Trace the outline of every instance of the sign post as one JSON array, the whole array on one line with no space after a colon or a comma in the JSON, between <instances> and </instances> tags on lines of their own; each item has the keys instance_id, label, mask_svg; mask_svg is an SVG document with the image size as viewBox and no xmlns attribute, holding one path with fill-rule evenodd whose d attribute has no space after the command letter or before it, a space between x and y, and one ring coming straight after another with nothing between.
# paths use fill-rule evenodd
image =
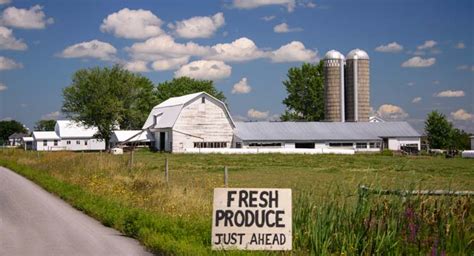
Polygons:
<instances>
[{"instance_id":1,"label":"sign post","mask_svg":"<svg viewBox=\"0 0 474 256\"><path fill-rule=\"evenodd\" d=\"M214 194L212 236L212 250L292 250L292 204L291 189L233 188L214 188Z\"/></svg>"}]
</instances>

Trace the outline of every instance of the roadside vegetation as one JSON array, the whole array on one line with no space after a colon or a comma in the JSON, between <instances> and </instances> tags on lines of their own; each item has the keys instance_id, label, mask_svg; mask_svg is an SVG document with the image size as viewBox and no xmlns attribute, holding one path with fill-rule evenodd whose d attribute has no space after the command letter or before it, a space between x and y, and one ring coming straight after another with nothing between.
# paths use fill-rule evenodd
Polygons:
<instances>
[{"instance_id":1,"label":"roadside vegetation","mask_svg":"<svg viewBox=\"0 0 474 256\"><path fill-rule=\"evenodd\" d=\"M211 253L210 246L212 199L213 188L223 186L223 166L229 167L229 187L276 187L293 189L293 254L332 255L427 255L471 255L474 251L474 221L473 198L466 197L388 196L360 193L358 186L362 184L375 188L394 189L428 189L471 190L474 186L474 165L471 159L418 156L414 157L373 155L340 156L336 155L284 155L276 154L254 155L194 155L153 153L146 151L136 151L132 169L129 155L115 156L103 153L42 152L27 152L20 150L0 150L0 165L8 167L27 177L103 223L139 240L153 252L177 255L205 255ZM169 183L165 182L164 169L165 158L169 159ZM242 252L232 252L227 254L247 254Z\"/></svg>"}]
</instances>

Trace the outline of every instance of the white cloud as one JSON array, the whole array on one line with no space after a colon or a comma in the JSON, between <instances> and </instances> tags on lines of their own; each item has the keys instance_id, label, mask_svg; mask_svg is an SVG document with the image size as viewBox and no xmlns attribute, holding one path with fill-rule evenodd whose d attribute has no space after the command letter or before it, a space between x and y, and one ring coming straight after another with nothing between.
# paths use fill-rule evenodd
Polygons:
<instances>
[{"instance_id":1,"label":"white cloud","mask_svg":"<svg viewBox=\"0 0 474 256\"><path fill-rule=\"evenodd\" d=\"M437 84L436 85L440 84L440 81L438 80L433 80L433 84Z\"/></svg>"},{"instance_id":2,"label":"white cloud","mask_svg":"<svg viewBox=\"0 0 474 256\"><path fill-rule=\"evenodd\" d=\"M233 5L235 8L242 9L252 9L264 6L273 5L282 5L286 6L287 10L290 12L294 11L295 5L295 0L233 0Z\"/></svg>"},{"instance_id":3,"label":"white cloud","mask_svg":"<svg viewBox=\"0 0 474 256\"><path fill-rule=\"evenodd\" d=\"M377 115L383 119L390 120L399 120L404 119L408 117L408 114L400 107L395 105L387 104L382 104L377 111Z\"/></svg>"},{"instance_id":4,"label":"white cloud","mask_svg":"<svg viewBox=\"0 0 474 256\"><path fill-rule=\"evenodd\" d=\"M238 83L234 84L232 91L232 94L246 94L250 92L252 88L250 87L252 86L248 85L248 82L246 77L243 77Z\"/></svg>"},{"instance_id":5,"label":"white cloud","mask_svg":"<svg viewBox=\"0 0 474 256\"><path fill-rule=\"evenodd\" d=\"M0 57L0 72L1 70L5 70L18 69L23 67L23 65L22 64L15 61L11 59L1 56Z\"/></svg>"},{"instance_id":6,"label":"white cloud","mask_svg":"<svg viewBox=\"0 0 474 256\"><path fill-rule=\"evenodd\" d=\"M272 20L276 18L276 16L272 15L268 16L265 16L261 18L262 20L267 21L267 22Z\"/></svg>"},{"instance_id":7,"label":"white cloud","mask_svg":"<svg viewBox=\"0 0 474 256\"><path fill-rule=\"evenodd\" d=\"M423 45L417 46L417 49L420 50L428 49L432 48L437 45L437 42L433 40L427 40L429 41L425 41Z\"/></svg>"},{"instance_id":8,"label":"white cloud","mask_svg":"<svg viewBox=\"0 0 474 256\"><path fill-rule=\"evenodd\" d=\"M147 61L135 60L133 61L132 61L125 63L124 68L132 72L148 72L150 71L147 66Z\"/></svg>"},{"instance_id":9,"label":"white cloud","mask_svg":"<svg viewBox=\"0 0 474 256\"><path fill-rule=\"evenodd\" d=\"M197 61L194 61L188 64L182 66L174 73L176 77L180 77L185 76L201 80L217 80L229 77L231 73L232 68L223 62L222 61L208 60L201 60Z\"/></svg>"},{"instance_id":10,"label":"white cloud","mask_svg":"<svg viewBox=\"0 0 474 256\"><path fill-rule=\"evenodd\" d=\"M415 85L415 82L408 82L407 84L408 86L412 86Z\"/></svg>"},{"instance_id":11,"label":"white cloud","mask_svg":"<svg viewBox=\"0 0 474 256\"><path fill-rule=\"evenodd\" d=\"M375 48L375 51L381 52L394 53L399 52L403 50L403 46L397 43L398 42L393 42L386 45L381 45Z\"/></svg>"},{"instance_id":12,"label":"white cloud","mask_svg":"<svg viewBox=\"0 0 474 256\"><path fill-rule=\"evenodd\" d=\"M462 42L458 42L455 46L456 49L464 49L466 47L464 43Z\"/></svg>"},{"instance_id":13,"label":"white cloud","mask_svg":"<svg viewBox=\"0 0 474 256\"><path fill-rule=\"evenodd\" d=\"M458 109L457 111L453 112L451 112L451 117L455 120L469 121L470 120L474 121L474 114L470 113L469 113L463 109Z\"/></svg>"},{"instance_id":14,"label":"white cloud","mask_svg":"<svg viewBox=\"0 0 474 256\"><path fill-rule=\"evenodd\" d=\"M20 39L16 39L13 34L12 30L2 26L0 26L0 50L4 49L5 50L25 50L28 48L26 44Z\"/></svg>"},{"instance_id":15,"label":"white cloud","mask_svg":"<svg viewBox=\"0 0 474 256\"><path fill-rule=\"evenodd\" d=\"M1 83L0 84L0 92L8 89L8 88L5 84Z\"/></svg>"},{"instance_id":16,"label":"white cloud","mask_svg":"<svg viewBox=\"0 0 474 256\"><path fill-rule=\"evenodd\" d=\"M0 0L0 5L4 4L8 4L11 3L11 0Z\"/></svg>"},{"instance_id":17,"label":"white cloud","mask_svg":"<svg viewBox=\"0 0 474 256\"><path fill-rule=\"evenodd\" d=\"M170 24L169 27L174 30L175 34L180 37L185 38L208 38L214 35L217 30L225 24L224 14L220 12L212 16L199 16L193 17L189 19L178 21L174 24Z\"/></svg>"},{"instance_id":18,"label":"white cloud","mask_svg":"<svg viewBox=\"0 0 474 256\"><path fill-rule=\"evenodd\" d=\"M313 2L308 2L306 5L307 8L315 8L318 6Z\"/></svg>"},{"instance_id":19,"label":"white cloud","mask_svg":"<svg viewBox=\"0 0 474 256\"><path fill-rule=\"evenodd\" d=\"M469 70L473 72L474 72L474 65L471 66L467 65L461 65L457 67L456 68L456 69L461 70Z\"/></svg>"},{"instance_id":20,"label":"white cloud","mask_svg":"<svg viewBox=\"0 0 474 256\"><path fill-rule=\"evenodd\" d=\"M430 58L424 59L418 56L414 57L413 57L406 61L401 64L402 67L413 68L420 68L429 67L435 64L436 63L436 59L434 58Z\"/></svg>"},{"instance_id":21,"label":"white cloud","mask_svg":"<svg viewBox=\"0 0 474 256\"><path fill-rule=\"evenodd\" d=\"M258 48L253 41L245 37L243 37L236 40L231 43L219 44L212 46L212 53L206 57L207 59L220 60L230 62L238 62L251 60L264 57L266 56L266 53L259 49Z\"/></svg>"},{"instance_id":22,"label":"white cloud","mask_svg":"<svg viewBox=\"0 0 474 256\"><path fill-rule=\"evenodd\" d=\"M304 44L298 41L294 41L290 43L282 46L279 49L272 52L270 57L273 62L315 62L317 59L317 52L310 50L305 48Z\"/></svg>"},{"instance_id":23,"label":"white cloud","mask_svg":"<svg viewBox=\"0 0 474 256\"><path fill-rule=\"evenodd\" d=\"M117 37L132 39L144 39L156 36L165 33L161 28L162 23L161 19L156 16L150 11L141 9L137 10L132 10L125 8L109 15L104 19L102 24L100 28L101 31L113 34Z\"/></svg>"},{"instance_id":24,"label":"white cloud","mask_svg":"<svg viewBox=\"0 0 474 256\"><path fill-rule=\"evenodd\" d=\"M412 103L417 103L421 101L423 99L420 97L415 97L412 101Z\"/></svg>"},{"instance_id":25,"label":"white cloud","mask_svg":"<svg viewBox=\"0 0 474 256\"><path fill-rule=\"evenodd\" d=\"M464 91L460 90L452 91L454 90L448 90L440 92L434 95L437 97L464 97L465 95Z\"/></svg>"},{"instance_id":26,"label":"white cloud","mask_svg":"<svg viewBox=\"0 0 474 256\"><path fill-rule=\"evenodd\" d=\"M148 39L145 42L135 43L129 48L126 49L128 50L134 59L153 61L164 59L175 58L187 56L204 56L210 54L210 47L205 46L201 46L193 42L189 42L184 44L176 43L172 37L168 35L160 35L160 36Z\"/></svg>"},{"instance_id":27,"label":"white cloud","mask_svg":"<svg viewBox=\"0 0 474 256\"><path fill-rule=\"evenodd\" d=\"M287 23L282 23L275 26L274 25L273 31L276 33L283 33L296 32L303 31L303 29L301 28L296 27L294 28L290 28Z\"/></svg>"},{"instance_id":28,"label":"white cloud","mask_svg":"<svg viewBox=\"0 0 474 256\"><path fill-rule=\"evenodd\" d=\"M183 56L185 57L181 57L164 59L157 60L152 63L152 68L157 71L171 70L179 68L180 66L185 64L188 63L190 57L188 56Z\"/></svg>"},{"instance_id":29,"label":"white cloud","mask_svg":"<svg viewBox=\"0 0 474 256\"><path fill-rule=\"evenodd\" d=\"M41 119L44 120L56 120L60 118L62 116L60 112L58 111L53 111L55 112L48 113L41 116Z\"/></svg>"},{"instance_id":30,"label":"white cloud","mask_svg":"<svg viewBox=\"0 0 474 256\"><path fill-rule=\"evenodd\" d=\"M249 118L258 119L264 119L268 118L269 114L269 111L260 111L252 108L248 110L247 115Z\"/></svg>"},{"instance_id":31,"label":"white cloud","mask_svg":"<svg viewBox=\"0 0 474 256\"><path fill-rule=\"evenodd\" d=\"M103 60L113 60L117 51L115 47L108 43L96 40L93 40L88 42L83 42L70 46L63 50L59 56L65 58L95 58Z\"/></svg>"},{"instance_id":32,"label":"white cloud","mask_svg":"<svg viewBox=\"0 0 474 256\"><path fill-rule=\"evenodd\" d=\"M9 7L5 9L1 15L0 22L2 25L19 28L26 29L45 29L46 25L54 23L53 18L47 18L44 12L42 11L43 7L39 5L35 5L29 9L19 9L15 7Z\"/></svg>"}]
</instances>

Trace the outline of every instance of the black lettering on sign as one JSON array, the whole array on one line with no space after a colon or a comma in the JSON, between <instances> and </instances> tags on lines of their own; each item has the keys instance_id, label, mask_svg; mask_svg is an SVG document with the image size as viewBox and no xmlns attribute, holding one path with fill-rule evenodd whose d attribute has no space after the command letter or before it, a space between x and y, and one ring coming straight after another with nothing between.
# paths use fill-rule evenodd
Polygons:
<instances>
[{"instance_id":1,"label":"black lettering on sign","mask_svg":"<svg viewBox=\"0 0 474 256\"><path fill-rule=\"evenodd\" d=\"M250 192L249 190L249 207L258 207L257 200L258 202L258 196L257 198L258 193L259 192L255 190L251 190Z\"/></svg>"},{"instance_id":2,"label":"black lettering on sign","mask_svg":"<svg viewBox=\"0 0 474 256\"><path fill-rule=\"evenodd\" d=\"M231 202L234 201L233 195L237 194L237 192L235 191L228 191L227 202L227 207L231 207Z\"/></svg>"},{"instance_id":3,"label":"black lettering on sign","mask_svg":"<svg viewBox=\"0 0 474 256\"><path fill-rule=\"evenodd\" d=\"M245 204L245 207L248 207L248 201L247 203L248 196L248 192L246 190L242 190L240 191L239 192L239 207L242 207L243 204Z\"/></svg>"},{"instance_id":4,"label":"black lettering on sign","mask_svg":"<svg viewBox=\"0 0 474 256\"><path fill-rule=\"evenodd\" d=\"M251 237L249 244L252 245L281 245L286 243L286 235L282 233L253 233Z\"/></svg>"},{"instance_id":5,"label":"black lettering on sign","mask_svg":"<svg viewBox=\"0 0 474 256\"><path fill-rule=\"evenodd\" d=\"M228 233L230 234L224 233L218 233L216 234L215 234L218 239L213 243L216 245L231 245L242 244L243 236L246 234L244 233Z\"/></svg>"}]
</instances>

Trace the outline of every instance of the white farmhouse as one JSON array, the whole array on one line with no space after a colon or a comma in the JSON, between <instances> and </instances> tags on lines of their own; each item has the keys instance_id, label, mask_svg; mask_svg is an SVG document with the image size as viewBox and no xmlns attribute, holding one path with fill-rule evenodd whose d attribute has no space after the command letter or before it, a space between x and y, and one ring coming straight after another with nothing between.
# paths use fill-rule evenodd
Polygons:
<instances>
[{"instance_id":1,"label":"white farmhouse","mask_svg":"<svg viewBox=\"0 0 474 256\"><path fill-rule=\"evenodd\" d=\"M153 135L155 143L154 148L160 151L183 152L188 148L230 148L232 144L233 136L234 123L224 103L205 92L202 92L171 98L154 107L148 117L142 129L148 129Z\"/></svg>"},{"instance_id":2,"label":"white farmhouse","mask_svg":"<svg viewBox=\"0 0 474 256\"><path fill-rule=\"evenodd\" d=\"M54 151L61 150L60 145L59 147L60 137L53 131L33 131L32 135L33 139L33 150L42 151Z\"/></svg>"}]
</instances>

